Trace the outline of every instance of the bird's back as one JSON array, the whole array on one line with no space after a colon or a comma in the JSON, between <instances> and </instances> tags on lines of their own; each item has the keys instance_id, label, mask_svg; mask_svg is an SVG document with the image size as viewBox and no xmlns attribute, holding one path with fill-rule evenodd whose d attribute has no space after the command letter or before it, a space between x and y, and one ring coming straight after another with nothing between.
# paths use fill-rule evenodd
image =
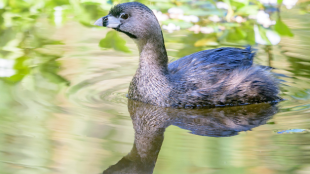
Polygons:
<instances>
[{"instance_id":1,"label":"bird's back","mask_svg":"<svg viewBox=\"0 0 310 174\"><path fill-rule=\"evenodd\" d=\"M190 71L194 69L196 70L200 70L212 68L216 68L219 71L223 71L223 72L231 70L241 66L246 67L252 66L253 62L254 53L251 51L251 47L244 49L225 47L219 48L210 50L206 50L195 53L184 57L172 62L168 66L170 74L175 74L182 73Z\"/></svg>"},{"instance_id":2,"label":"bird's back","mask_svg":"<svg viewBox=\"0 0 310 174\"><path fill-rule=\"evenodd\" d=\"M254 54L249 47L245 49L233 48L226 47L198 52L184 57L178 60L173 62L168 65L169 71L169 76L173 89L170 93L170 103L176 107L198 107L208 105L223 105L232 104L234 105L250 103L263 102L278 99L277 95L278 93L277 82L266 67L253 65L253 60Z\"/></svg>"}]
</instances>

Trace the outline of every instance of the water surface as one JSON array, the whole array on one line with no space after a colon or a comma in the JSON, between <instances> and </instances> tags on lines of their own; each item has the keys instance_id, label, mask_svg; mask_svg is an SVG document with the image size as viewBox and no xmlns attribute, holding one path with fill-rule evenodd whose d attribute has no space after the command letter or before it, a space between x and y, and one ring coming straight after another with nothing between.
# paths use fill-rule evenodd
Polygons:
<instances>
[{"instance_id":1,"label":"water surface","mask_svg":"<svg viewBox=\"0 0 310 174\"><path fill-rule=\"evenodd\" d=\"M138 65L138 53L134 43L124 35L119 35L126 40L130 53L101 48L97 45L110 29L90 28L72 19L59 26L49 25L49 16L42 16L21 45L12 44L2 47L2 55L16 57L14 67L16 75L0 79L0 127L0 174L44 174L61 173L65 174L114 172L151 173L154 167L153 174L186 174L191 173L200 174L250 174L277 174L292 173L305 174L310 172L310 60L309 56L310 36L309 14L301 15L297 9L282 11L282 19L294 32L294 37L283 37L277 46L256 45L257 53L255 63L274 67L282 82L281 95L286 100L276 105L262 104L195 111L167 109L147 105L127 100L126 95L128 87ZM169 58L175 59L197 51L192 47L190 39L201 36L186 30L181 30L173 33L164 32ZM231 45L230 42L215 47ZM6 68L6 74L11 72Z\"/></svg>"}]
</instances>

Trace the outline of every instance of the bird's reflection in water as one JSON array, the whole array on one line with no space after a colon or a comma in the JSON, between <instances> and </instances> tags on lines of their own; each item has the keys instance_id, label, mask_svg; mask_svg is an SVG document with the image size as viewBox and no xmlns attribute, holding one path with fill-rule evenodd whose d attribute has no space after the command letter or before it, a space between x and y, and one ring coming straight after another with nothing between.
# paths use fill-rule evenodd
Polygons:
<instances>
[{"instance_id":1,"label":"bird's reflection in water","mask_svg":"<svg viewBox=\"0 0 310 174\"><path fill-rule=\"evenodd\" d=\"M164 108L143 103L131 100L128 100L128 109L132 119L135 132L135 139L133 147L130 153L124 157L117 163L111 166L102 173L105 174L152 174L162 144L164 139L164 134L165 130L168 126L173 125L189 130L193 134L204 136L219 137L225 137L237 135L241 131L246 131L258 126L265 124L278 110L276 104L265 103L241 106L205 109L191 109L193 110L180 109Z\"/></svg>"}]
</instances>

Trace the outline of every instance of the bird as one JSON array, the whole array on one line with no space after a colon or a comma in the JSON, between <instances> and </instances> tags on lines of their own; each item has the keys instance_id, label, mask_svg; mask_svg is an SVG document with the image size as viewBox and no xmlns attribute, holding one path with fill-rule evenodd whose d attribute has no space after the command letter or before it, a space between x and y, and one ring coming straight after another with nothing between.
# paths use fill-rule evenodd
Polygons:
<instances>
[{"instance_id":1,"label":"bird","mask_svg":"<svg viewBox=\"0 0 310 174\"><path fill-rule=\"evenodd\" d=\"M130 99L150 104L164 107L183 108L189 109L209 107L228 106L243 105L266 102L278 102L282 100L279 96L279 82L276 77L272 74L270 67L253 64L255 53L251 47L244 48L224 47L202 51L191 54L169 63L163 35L160 25L152 10L142 3L136 2L128 2L119 4L111 8L107 16L102 17L97 20L94 25L110 28L125 34L135 41L139 51L139 65L133 78L129 86L127 97Z\"/></svg>"},{"instance_id":2,"label":"bird","mask_svg":"<svg viewBox=\"0 0 310 174\"><path fill-rule=\"evenodd\" d=\"M184 109L166 108L128 99L128 109L132 122L133 128L135 133L133 146L131 150L127 155L123 157L115 164L107 168L102 174L152 174L154 170L164 139L164 134L168 127L172 125L188 131L188 133L201 136L218 137L228 137L235 136L244 131L249 131L256 127L266 124L268 120L279 111L278 107L276 103L262 103L255 105L247 105L231 107L220 107L204 109Z\"/></svg>"}]
</instances>

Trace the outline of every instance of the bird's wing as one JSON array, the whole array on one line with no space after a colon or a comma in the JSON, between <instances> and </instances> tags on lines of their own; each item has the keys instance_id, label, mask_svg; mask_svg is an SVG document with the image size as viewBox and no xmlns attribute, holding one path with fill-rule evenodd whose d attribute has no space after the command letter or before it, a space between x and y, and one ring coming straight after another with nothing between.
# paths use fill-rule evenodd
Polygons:
<instances>
[{"instance_id":1,"label":"bird's wing","mask_svg":"<svg viewBox=\"0 0 310 174\"><path fill-rule=\"evenodd\" d=\"M210 50L206 50L202 51L186 56L175 61L170 63L168 66L170 73L173 74L177 73L180 71L189 71L196 70L200 69L200 70L213 67L217 69L217 71L221 71L221 68L228 70L232 70L238 67L247 67L252 66L255 53L252 52L251 47L244 49L225 47L219 48Z\"/></svg>"}]
</instances>

